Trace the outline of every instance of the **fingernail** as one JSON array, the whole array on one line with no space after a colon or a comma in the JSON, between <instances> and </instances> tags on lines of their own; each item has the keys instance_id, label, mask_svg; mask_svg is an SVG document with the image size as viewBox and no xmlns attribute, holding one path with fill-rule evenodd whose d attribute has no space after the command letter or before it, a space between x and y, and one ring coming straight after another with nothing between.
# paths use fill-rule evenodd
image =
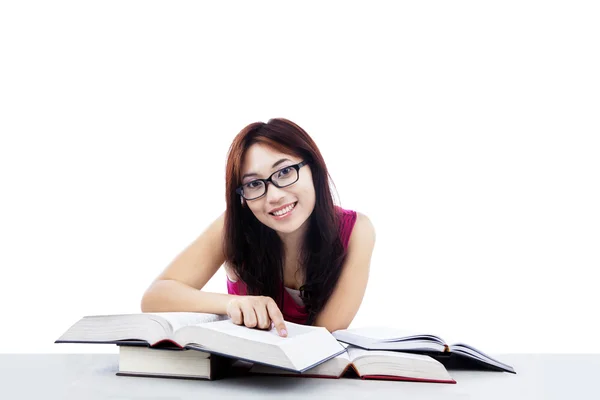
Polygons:
<instances>
[{"instance_id":1,"label":"fingernail","mask_svg":"<svg viewBox=\"0 0 600 400\"><path fill-rule=\"evenodd\" d=\"M271 325L271 329L273 329L275 325L274 324L272 321Z\"/></svg>"},{"instance_id":2,"label":"fingernail","mask_svg":"<svg viewBox=\"0 0 600 400\"><path fill-rule=\"evenodd\" d=\"M283 328L280 332L280 336L287 336L287 331L284 329Z\"/></svg>"}]
</instances>

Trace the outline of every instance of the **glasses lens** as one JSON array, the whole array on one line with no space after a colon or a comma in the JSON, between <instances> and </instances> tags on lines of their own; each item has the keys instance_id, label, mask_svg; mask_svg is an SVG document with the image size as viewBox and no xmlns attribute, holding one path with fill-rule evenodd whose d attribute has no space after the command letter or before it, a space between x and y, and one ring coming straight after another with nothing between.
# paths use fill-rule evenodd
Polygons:
<instances>
[{"instance_id":1,"label":"glasses lens","mask_svg":"<svg viewBox=\"0 0 600 400\"><path fill-rule=\"evenodd\" d=\"M264 182L260 181L253 181L243 185L243 195L245 198L250 200L263 195L265 188Z\"/></svg>"},{"instance_id":2,"label":"glasses lens","mask_svg":"<svg viewBox=\"0 0 600 400\"><path fill-rule=\"evenodd\" d=\"M294 168L288 167L282 169L275 174L272 179L277 185L281 187L293 184L298 180L298 171Z\"/></svg>"}]
</instances>

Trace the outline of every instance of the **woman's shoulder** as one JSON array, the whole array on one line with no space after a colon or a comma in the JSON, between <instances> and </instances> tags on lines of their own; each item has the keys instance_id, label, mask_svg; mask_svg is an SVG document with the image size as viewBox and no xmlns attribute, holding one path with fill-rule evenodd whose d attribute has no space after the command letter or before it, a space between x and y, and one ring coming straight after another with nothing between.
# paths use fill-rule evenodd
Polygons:
<instances>
[{"instance_id":1,"label":"woman's shoulder","mask_svg":"<svg viewBox=\"0 0 600 400\"><path fill-rule=\"evenodd\" d=\"M335 208L339 216L341 225L348 224L349 222L353 225L355 222L359 213L356 211L348 209L345 209L340 206L336 205Z\"/></svg>"},{"instance_id":2,"label":"woman's shoulder","mask_svg":"<svg viewBox=\"0 0 600 400\"><path fill-rule=\"evenodd\" d=\"M360 212L356 212L356 220L354 229L360 231L360 235L366 235L375 236L375 229L373 224L369 217L365 214Z\"/></svg>"},{"instance_id":3,"label":"woman's shoulder","mask_svg":"<svg viewBox=\"0 0 600 400\"><path fill-rule=\"evenodd\" d=\"M347 249L349 253L356 254L370 254L373 250L375 244L376 236L375 227L368 216L360 212L356 212L356 220L353 228L348 240Z\"/></svg>"},{"instance_id":4,"label":"woman's shoulder","mask_svg":"<svg viewBox=\"0 0 600 400\"><path fill-rule=\"evenodd\" d=\"M341 207L336 205L335 207L340 215L342 225L350 223L354 226L360 226L360 229L367 229L372 228L374 229L371 221L367 215L361 212L355 210L345 209Z\"/></svg>"},{"instance_id":5,"label":"woman's shoulder","mask_svg":"<svg viewBox=\"0 0 600 400\"><path fill-rule=\"evenodd\" d=\"M369 217L365 214L359 211L346 209L336 206L340 214L341 219L340 224L340 231L344 247L347 248L354 242L367 238L374 240L375 234L375 229Z\"/></svg>"}]
</instances>

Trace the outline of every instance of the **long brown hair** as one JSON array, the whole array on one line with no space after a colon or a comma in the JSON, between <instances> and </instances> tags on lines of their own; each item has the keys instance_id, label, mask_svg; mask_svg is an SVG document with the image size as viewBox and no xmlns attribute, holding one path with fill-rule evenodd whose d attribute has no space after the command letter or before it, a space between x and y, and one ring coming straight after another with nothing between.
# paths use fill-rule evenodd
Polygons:
<instances>
[{"instance_id":1,"label":"long brown hair","mask_svg":"<svg viewBox=\"0 0 600 400\"><path fill-rule=\"evenodd\" d=\"M301 294L309 315L307 324L312 325L316 316L324 306L338 281L346 254L340 238L339 227L341 210L335 205L330 186L331 179L321 153L312 139L301 127L286 119L276 118L265 123L261 122L252 123L242 129L234 139L229 149L226 170L226 206L224 226L224 249L226 262L246 285L248 295L259 295L272 297L283 311L283 269L284 249L281 240L275 231L259 221L248 207L242 207L236 188L241 185L242 162L244 154L251 145L257 143L268 145L280 152L293 155L309 162L312 174L316 197L314 209L310 216L306 236L300 250L300 262L304 272L305 283L301 288Z\"/></svg>"}]
</instances>

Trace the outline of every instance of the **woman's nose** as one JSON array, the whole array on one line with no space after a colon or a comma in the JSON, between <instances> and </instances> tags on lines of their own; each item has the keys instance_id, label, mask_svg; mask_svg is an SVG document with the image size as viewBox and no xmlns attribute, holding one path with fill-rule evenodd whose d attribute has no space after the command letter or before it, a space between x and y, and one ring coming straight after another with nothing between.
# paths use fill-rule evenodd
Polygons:
<instances>
[{"instance_id":1,"label":"woman's nose","mask_svg":"<svg viewBox=\"0 0 600 400\"><path fill-rule=\"evenodd\" d=\"M277 187L273 184L269 183L266 188L267 194L266 193L267 201L270 203L278 203L281 198L285 195L285 192L281 189Z\"/></svg>"}]
</instances>

